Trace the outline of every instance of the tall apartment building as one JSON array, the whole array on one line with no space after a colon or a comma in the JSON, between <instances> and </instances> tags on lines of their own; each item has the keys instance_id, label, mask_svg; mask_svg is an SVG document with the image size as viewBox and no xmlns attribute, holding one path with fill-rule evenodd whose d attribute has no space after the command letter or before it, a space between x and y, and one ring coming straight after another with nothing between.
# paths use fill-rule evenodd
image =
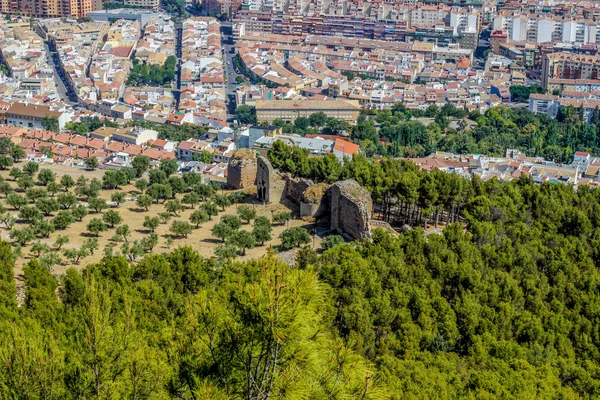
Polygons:
<instances>
[{"instance_id":1,"label":"tall apartment building","mask_svg":"<svg viewBox=\"0 0 600 400\"><path fill-rule=\"evenodd\" d=\"M102 0L0 0L0 12L3 14L18 14L28 16L41 18L62 17L84 17L89 12L102 9Z\"/></svg>"},{"instance_id":2,"label":"tall apartment building","mask_svg":"<svg viewBox=\"0 0 600 400\"><path fill-rule=\"evenodd\" d=\"M575 54L566 52L558 52L545 55L542 62L542 84L545 88L549 88L552 81L557 79L562 80L579 80L583 81L588 80L596 80L600 79L600 55L594 55Z\"/></svg>"},{"instance_id":3,"label":"tall apartment building","mask_svg":"<svg viewBox=\"0 0 600 400\"><path fill-rule=\"evenodd\" d=\"M558 42L577 43L582 44L597 43L600 39L600 23L589 19L583 19L570 17L529 14L516 13L502 13L494 18L493 26L494 30L507 30L509 40L516 41L533 41L539 43Z\"/></svg>"}]
</instances>

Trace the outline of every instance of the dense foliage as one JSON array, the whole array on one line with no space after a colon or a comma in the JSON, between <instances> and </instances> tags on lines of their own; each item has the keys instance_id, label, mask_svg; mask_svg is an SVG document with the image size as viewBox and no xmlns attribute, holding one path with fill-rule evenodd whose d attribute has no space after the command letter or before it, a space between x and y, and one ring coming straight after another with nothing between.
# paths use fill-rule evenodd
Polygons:
<instances>
[{"instance_id":1,"label":"dense foliage","mask_svg":"<svg viewBox=\"0 0 600 400\"><path fill-rule=\"evenodd\" d=\"M130 121L128 125L131 126L141 127L155 130L159 132L159 138L177 141L183 141L192 138L196 139L207 133L207 128L198 125L188 124L179 125L161 124L156 124L148 121L138 120Z\"/></svg>"},{"instance_id":2,"label":"dense foliage","mask_svg":"<svg viewBox=\"0 0 600 400\"><path fill-rule=\"evenodd\" d=\"M138 86L163 86L171 83L175 78L175 71L177 60L175 56L169 56L163 65L161 66L153 64L152 65L141 63L138 58L133 60L133 66L129 74L127 81L127 85Z\"/></svg>"},{"instance_id":3,"label":"dense foliage","mask_svg":"<svg viewBox=\"0 0 600 400\"><path fill-rule=\"evenodd\" d=\"M25 305L16 308L10 247L0 242L3 341L0 345L0 388L3 398L145 397L151 393L158 398L266 398L339 398L587 398L600 396L600 301L599 297L600 191L549 184L539 186L524 178L504 185L494 180L486 182L460 180L461 192L467 193L462 214L467 224L450 224L442 234L425 235L420 228L394 236L375 230L372 241L348 243L334 239L322 256L307 247L300 252L296 270L277 263L271 255L257 262L239 263L203 259L186 247L165 255L149 254L133 265L121 257L109 257L79 273L71 269L58 281L34 259L25 267ZM397 172L399 183L415 172L407 166ZM253 216L246 208L239 209L244 221ZM430 180L423 174L418 191ZM438 185L434 191L440 195L444 189Z\"/></svg>"}]
</instances>

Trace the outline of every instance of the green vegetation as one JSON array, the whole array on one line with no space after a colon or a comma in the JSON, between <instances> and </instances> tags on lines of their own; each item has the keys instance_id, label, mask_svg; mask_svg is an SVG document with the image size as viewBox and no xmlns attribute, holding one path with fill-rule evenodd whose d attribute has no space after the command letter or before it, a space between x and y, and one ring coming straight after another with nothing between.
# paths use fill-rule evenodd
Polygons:
<instances>
[{"instance_id":1,"label":"green vegetation","mask_svg":"<svg viewBox=\"0 0 600 400\"><path fill-rule=\"evenodd\" d=\"M112 127L117 127L119 126L115 123L106 119L101 120L97 117L92 117L84 116L80 118L79 122L74 123L72 122L68 122L65 124L65 128L70 131L82 135L84 135L89 132L95 131L103 126Z\"/></svg>"},{"instance_id":2,"label":"green vegetation","mask_svg":"<svg viewBox=\"0 0 600 400\"><path fill-rule=\"evenodd\" d=\"M535 84L534 85L528 86L518 85L514 85L510 86L510 91L511 97L513 102L527 102L531 94L536 93L544 93L547 91L539 85Z\"/></svg>"},{"instance_id":3,"label":"green vegetation","mask_svg":"<svg viewBox=\"0 0 600 400\"><path fill-rule=\"evenodd\" d=\"M176 141L184 141L191 138L195 138L196 139L207 133L207 128L198 125L188 124L179 125L161 124L155 124L151 122L140 120L128 122L128 126L141 127L155 130L159 132L159 138Z\"/></svg>"},{"instance_id":4,"label":"green vegetation","mask_svg":"<svg viewBox=\"0 0 600 400\"><path fill-rule=\"evenodd\" d=\"M257 120L256 115L256 110L254 106L243 105L239 105L235 111L235 116L239 123L246 125L256 124Z\"/></svg>"},{"instance_id":5,"label":"green vegetation","mask_svg":"<svg viewBox=\"0 0 600 400\"><path fill-rule=\"evenodd\" d=\"M177 60L175 56L168 56L163 66L143 64L137 58L133 60L133 66L129 74L127 81L127 85L136 86L164 86L170 84L175 78L175 71Z\"/></svg>"}]
</instances>

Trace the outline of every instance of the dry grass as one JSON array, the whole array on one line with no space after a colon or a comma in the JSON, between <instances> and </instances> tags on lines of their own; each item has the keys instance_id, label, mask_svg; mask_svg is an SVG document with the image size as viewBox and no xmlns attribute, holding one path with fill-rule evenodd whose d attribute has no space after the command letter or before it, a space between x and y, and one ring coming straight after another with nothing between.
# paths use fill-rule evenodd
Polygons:
<instances>
[{"instance_id":1,"label":"dry grass","mask_svg":"<svg viewBox=\"0 0 600 400\"><path fill-rule=\"evenodd\" d=\"M211 229L225 214L236 214L236 204L227 208L212 220L202 225L186 238L175 239L170 249L167 245L167 241L170 236L169 228L173 220L189 221L189 216L194 210L187 207L178 217L173 216L167 224L160 224L156 231L159 236L159 244L153 249L155 253L166 252L181 246L189 246L193 248L205 257L212 257L215 247L220 244L220 240L211 236ZM166 210L164 204L153 204L148 211L143 211L136 206L135 199L139 192L131 185L119 189L127 194L127 201L117 208L112 204L112 209L117 210L123 218L124 224L128 224L131 231L129 241L141 239L150 233L143 226L144 217L149 216L153 217ZM102 216L89 209L89 214L80 222L76 222L64 230L54 232L49 238L39 240L51 246L55 243L57 235L67 235L71 241L62 248L79 248L90 236L86 229L87 223L93 218ZM79 265L74 265L61 254L63 263L53 268L54 274L63 274L69 267L81 268L91 263L97 262L103 257L103 249L109 245L119 252L122 242L116 243L110 240L115 234L115 229L110 229L100 234L99 241L99 249L84 259L80 260ZM265 254L270 247L276 247L280 245L279 234L288 226L273 226L273 240L253 249L248 249L244 257L239 256L239 259L253 259L258 258ZM57 175L57 181L63 175L67 174L72 175L75 180L79 175L83 175L90 179L94 177L101 179L104 171L83 171L61 166L40 166L53 170ZM252 204L250 195L245 201L254 207L258 215L266 216L270 219L273 212L289 210L285 205L277 204L268 205ZM22 268L34 255L30 253L31 243L23 248L24 258L18 259L15 271L18 284L22 282ZM289 227L301 226L310 227L306 222L296 219L289 221ZM102 190L100 196L110 202L110 195L116 191ZM4 177L12 186L17 187L8 175L8 171L0 171L0 176ZM0 237L10 242L8 229L2 228L0 232ZM244 224L241 229L252 230L252 224ZM24 228L25 224L18 222L14 228ZM15 215L19 213L9 207L9 213ZM319 246L320 240L317 236L315 246Z\"/></svg>"}]
</instances>

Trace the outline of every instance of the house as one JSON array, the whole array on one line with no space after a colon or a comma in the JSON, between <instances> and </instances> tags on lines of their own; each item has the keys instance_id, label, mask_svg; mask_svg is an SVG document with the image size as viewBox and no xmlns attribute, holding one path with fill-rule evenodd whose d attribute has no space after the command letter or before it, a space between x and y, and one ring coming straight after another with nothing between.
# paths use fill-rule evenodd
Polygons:
<instances>
[{"instance_id":1,"label":"house","mask_svg":"<svg viewBox=\"0 0 600 400\"><path fill-rule=\"evenodd\" d=\"M145 143L151 140L156 140L158 137L158 132L154 130L146 129L125 128L121 128L114 132L112 136L112 140L135 145L140 145Z\"/></svg>"},{"instance_id":2,"label":"house","mask_svg":"<svg viewBox=\"0 0 600 400\"><path fill-rule=\"evenodd\" d=\"M59 129L63 129L66 123L71 121L72 114L53 110L48 106L32 104L25 104L16 102L6 112L4 115L5 120L8 125L12 125L22 127L42 129L43 128L42 121L47 117L54 117L57 119Z\"/></svg>"}]
</instances>

